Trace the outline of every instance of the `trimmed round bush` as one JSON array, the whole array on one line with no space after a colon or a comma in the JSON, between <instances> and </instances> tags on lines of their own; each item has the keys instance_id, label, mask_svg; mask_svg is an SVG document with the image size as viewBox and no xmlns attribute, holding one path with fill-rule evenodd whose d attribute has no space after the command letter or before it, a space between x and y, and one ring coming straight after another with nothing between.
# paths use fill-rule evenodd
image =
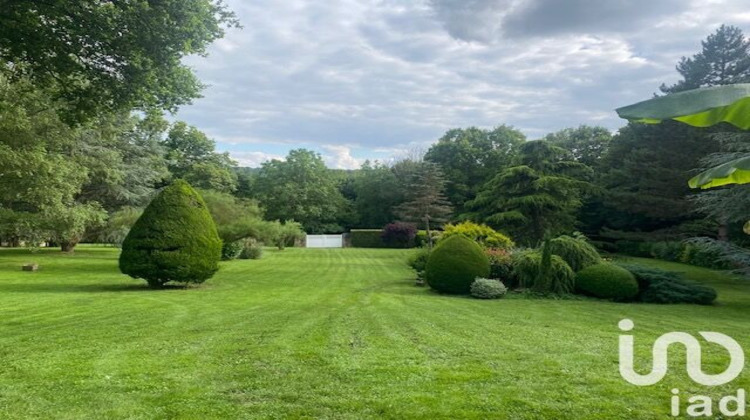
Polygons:
<instances>
[{"instance_id":1,"label":"trimmed round bush","mask_svg":"<svg viewBox=\"0 0 750 420\"><path fill-rule=\"evenodd\" d=\"M576 289L582 293L596 297L621 301L633 299L638 293L638 284L635 277L627 270L617 265L609 263L601 263L589 267L579 272L576 276Z\"/></svg>"},{"instance_id":2,"label":"trimmed round bush","mask_svg":"<svg viewBox=\"0 0 750 420\"><path fill-rule=\"evenodd\" d=\"M166 188L148 205L123 242L119 263L120 271L134 278L144 278L151 287L160 287L169 282L192 283L201 283L213 276L218 269L218 264L221 257L222 244L213 220L201 196L186 181L178 180Z\"/></svg>"},{"instance_id":3,"label":"trimmed round bush","mask_svg":"<svg viewBox=\"0 0 750 420\"><path fill-rule=\"evenodd\" d=\"M507 293L507 289L502 282L494 279L478 278L471 284L470 293L472 297L480 299L495 299L500 298Z\"/></svg>"},{"instance_id":4,"label":"trimmed round bush","mask_svg":"<svg viewBox=\"0 0 750 420\"><path fill-rule=\"evenodd\" d=\"M586 240L564 235L551 240L549 244L552 254L560 257L570 266L573 271L577 272L587 267L603 262L597 250L590 244Z\"/></svg>"},{"instance_id":5,"label":"trimmed round bush","mask_svg":"<svg viewBox=\"0 0 750 420\"><path fill-rule=\"evenodd\" d=\"M431 252L426 264L425 277L428 285L439 292L455 294L468 294L472 283L477 277L486 278L490 271L490 265L487 257L480 246L475 242L460 235L456 235L443 240Z\"/></svg>"},{"instance_id":6,"label":"trimmed round bush","mask_svg":"<svg viewBox=\"0 0 750 420\"><path fill-rule=\"evenodd\" d=\"M221 254L221 259L225 261L229 260L233 260L239 257L239 256L242 251L244 246L244 242L240 240L241 241L225 242L223 244Z\"/></svg>"}]
</instances>

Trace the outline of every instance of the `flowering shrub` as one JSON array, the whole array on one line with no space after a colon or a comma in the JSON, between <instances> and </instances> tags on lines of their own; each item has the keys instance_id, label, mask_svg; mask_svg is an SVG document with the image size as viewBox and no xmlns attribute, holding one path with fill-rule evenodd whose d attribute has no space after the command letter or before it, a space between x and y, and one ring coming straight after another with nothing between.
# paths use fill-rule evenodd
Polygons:
<instances>
[{"instance_id":1,"label":"flowering shrub","mask_svg":"<svg viewBox=\"0 0 750 420\"><path fill-rule=\"evenodd\" d=\"M485 248L509 249L514 246L513 241L507 236L499 232L484 224L477 224L470 221L466 221L458 224L448 224L444 226L444 231L441 238L442 240L455 235L461 235L478 243Z\"/></svg>"}]
</instances>

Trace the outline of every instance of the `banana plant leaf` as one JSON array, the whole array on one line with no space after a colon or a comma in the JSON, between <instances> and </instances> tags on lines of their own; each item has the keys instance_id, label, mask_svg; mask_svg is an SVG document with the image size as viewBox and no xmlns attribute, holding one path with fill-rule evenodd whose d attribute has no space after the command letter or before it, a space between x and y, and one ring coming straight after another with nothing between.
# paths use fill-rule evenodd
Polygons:
<instances>
[{"instance_id":1,"label":"banana plant leaf","mask_svg":"<svg viewBox=\"0 0 750 420\"><path fill-rule=\"evenodd\" d=\"M750 156L746 156L725 163L707 170L689 180L689 186L692 188L698 188L705 189L717 187L730 184L741 184L750 183Z\"/></svg>"},{"instance_id":2,"label":"banana plant leaf","mask_svg":"<svg viewBox=\"0 0 750 420\"><path fill-rule=\"evenodd\" d=\"M750 84L735 84L712 87L701 88L654 98L615 110L620 117L631 121L656 124L669 119L683 122L698 127L708 127L723 122L729 123L741 129L750 129Z\"/></svg>"},{"instance_id":3,"label":"banana plant leaf","mask_svg":"<svg viewBox=\"0 0 750 420\"><path fill-rule=\"evenodd\" d=\"M659 97L617 109L618 116L631 121L656 124L669 119L678 121L697 127L708 127L719 123L726 122L744 130L750 129L750 84L735 84L712 87L701 88ZM707 170L693 178L689 182L690 187L706 189L731 184L741 184L750 183L750 155L723 164Z\"/></svg>"}]
</instances>

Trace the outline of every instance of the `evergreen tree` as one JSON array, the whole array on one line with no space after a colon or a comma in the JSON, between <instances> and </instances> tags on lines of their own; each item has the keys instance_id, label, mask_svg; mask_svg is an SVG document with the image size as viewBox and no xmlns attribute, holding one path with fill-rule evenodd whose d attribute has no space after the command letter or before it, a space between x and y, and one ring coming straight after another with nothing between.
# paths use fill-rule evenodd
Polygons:
<instances>
[{"instance_id":1,"label":"evergreen tree","mask_svg":"<svg viewBox=\"0 0 750 420\"><path fill-rule=\"evenodd\" d=\"M720 144L712 137L712 133L723 128L709 129L696 128L681 123L667 121L657 125L628 124L613 140L605 160L601 184L607 192L608 218L606 225L618 230L668 233L679 236L683 226L690 224L700 215L694 213L695 207L687 198L693 194L687 186L687 181L701 165L700 160L704 157L720 150ZM702 42L702 50L689 58L683 57L676 67L683 79L670 86L661 85L662 92L669 94L702 87L750 81L750 43L738 27L724 25Z\"/></svg>"},{"instance_id":2,"label":"evergreen tree","mask_svg":"<svg viewBox=\"0 0 750 420\"><path fill-rule=\"evenodd\" d=\"M145 279L151 287L161 287L168 282L201 283L213 276L218 269L218 263L221 257L222 242L218 235L216 226L201 196L186 181L178 180L171 185L165 188L146 208L123 242L119 261L120 271L132 277Z\"/></svg>"},{"instance_id":3,"label":"evergreen tree","mask_svg":"<svg viewBox=\"0 0 750 420\"><path fill-rule=\"evenodd\" d=\"M420 162L409 181L409 186L406 192L406 201L395 208L396 214L404 221L417 223L426 229L428 237L428 245L432 246L431 228L448 221L452 211L451 205L445 195L445 179L439 166L430 162Z\"/></svg>"},{"instance_id":4,"label":"evergreen tree","mask_svg":"<svg viewBox=\"0 0 750 420\"><path fill-rule=\"evenodd\" d=\"M474 211L471 216L499 230L509 233L517 242L527 245L535 245L548 234L556 235L574 230L576 222L576 213L581 206L584 193L592 185L587 181L591 176L591 169L584 165L573 161L569 153L564 150L545 141L529 141L521 147L518 165L503 170L487 183L472 202L468 203Z\"/></svg>"},{"instance_id":5,"label":"evergreen tree","mask_svg":"<svg viewBox=\"0 0 750 420\"><path fill-rule=\"evenodd\" d=\"M750 184L743 184L711 189L691 196L691 201L696 205L696 210L719 223L718 239L724 241L728 240L731 226L739 226L747 221L750 204ZM750 133L718 133L713 137L721 143L721 151L708 156L701 161L704 167L709 168L725 163L750 154Z\"/></svg>"},{"instance_id":6,"label":"evergreen tree","mask_svg":"<svg viewBox=\"0 0 750 420\"><path fill-rule=\"evenodd\" d=\"M721 85L736 83L744 83L750 81L750 41L746 39L743 32L740 28L729 25L722 25L716 32L708 36L706 40L702 41L702 51L689 58L683 57L676 67L683 79L671 86L662 85L661 90L665 93L674 93L701 87Z\"/></svg>"}]
</instances>

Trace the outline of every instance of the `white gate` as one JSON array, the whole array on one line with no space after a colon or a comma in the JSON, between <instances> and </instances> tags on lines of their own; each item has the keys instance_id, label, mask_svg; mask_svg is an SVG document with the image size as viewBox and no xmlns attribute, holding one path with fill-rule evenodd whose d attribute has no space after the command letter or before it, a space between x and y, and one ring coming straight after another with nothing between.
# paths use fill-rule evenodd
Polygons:
<instances>
[{"instance_id":1,"label":"white gate","mask_svg":"<svg viewBox=\"0 0 750 420\"><path fill-rule=\"evenodd\" d=\"M343 235L338 235L306 235L306 248L343 248Z\"/></svg>"}]
</instances>

